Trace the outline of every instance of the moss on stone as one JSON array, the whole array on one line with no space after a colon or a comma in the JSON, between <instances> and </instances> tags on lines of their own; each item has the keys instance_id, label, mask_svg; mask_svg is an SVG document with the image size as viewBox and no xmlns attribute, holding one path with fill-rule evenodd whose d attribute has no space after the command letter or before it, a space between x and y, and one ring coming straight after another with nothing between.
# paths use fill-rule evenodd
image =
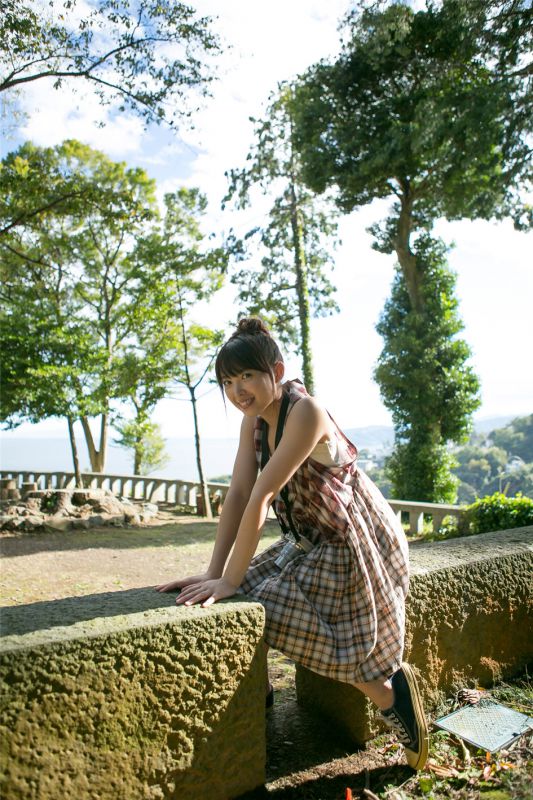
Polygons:
<instances>
[{"instance_id":1,"label":"moss on stone","mask_svg":"<svg viewBox=\"0 0 533 800\"><path fill-rule=\"evenodd\" d=\"M2 685L2 789L4 797L46 800L66 797L89 798L196 798L199 791L221 799L239 794L263 782L265 765L263 609L260 605L240 600L218 604L208 609L163 608L135 611L131 593L124 601L131 613L107 617L105 604L100 607L101 618L79 620L84 609L77 609L78 620L55 628L13 633L5 643L0 660ZM87 606L98 612L98 604L93 596ZM164 596L151 591L155 606ZM20 628L26 629L28 621L21 612ZM120 602L116 599L114 611L119 610Z\"/></svg>"}]
</instances>

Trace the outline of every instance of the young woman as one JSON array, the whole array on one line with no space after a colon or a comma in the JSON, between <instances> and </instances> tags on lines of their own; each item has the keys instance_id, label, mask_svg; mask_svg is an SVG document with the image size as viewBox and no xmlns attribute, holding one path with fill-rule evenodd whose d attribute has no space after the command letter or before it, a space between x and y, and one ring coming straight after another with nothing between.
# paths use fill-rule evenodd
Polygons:
<instances>
[{"instance_id":1,"label":"young woman","mask_svg":"<svg viewBox=\"0 0 533 800\"><path fill-rule=\"evenodd\" d=\"M242 592L263 603L266 613L265 642L316 673L355 685L381 709L383 720L396 731L405 748L408 764L418 770L424 766L428 750L428 730L414 672L402 660L404 641L405 599L408 588L408 549L403 530L380 491L356 465L357 451L317 400L308 395L300 381L284 382L283 356L261 319L241 319L233 336L220 348L215 365L217 379L226 396L243 414L239 446L230 487L223 505L211 560L207 572L158 586L158 591L180 590L176 604L205 606ZM266 516L272 504L284 533L280 541L254 557Z\"/></svg>"}]
</instances>

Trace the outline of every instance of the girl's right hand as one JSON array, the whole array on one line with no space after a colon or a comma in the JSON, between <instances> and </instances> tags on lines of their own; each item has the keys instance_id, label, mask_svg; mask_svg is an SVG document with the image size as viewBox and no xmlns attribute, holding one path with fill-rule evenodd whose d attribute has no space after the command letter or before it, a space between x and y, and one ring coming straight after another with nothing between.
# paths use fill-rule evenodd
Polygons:
<instances>
[{"instance_id":1,"label":"girl's right hand","mask_svg":"<svg viewBox=\"0 0 533 800\"><path fill-rule=\"evenodd\" d=\"M218 576L208 572L176 580L169 583L162 584L155 587L158 592L169 592L177 590L179 591L189 585L199 583L217 578Z\"/></svg>"}]
</instances>

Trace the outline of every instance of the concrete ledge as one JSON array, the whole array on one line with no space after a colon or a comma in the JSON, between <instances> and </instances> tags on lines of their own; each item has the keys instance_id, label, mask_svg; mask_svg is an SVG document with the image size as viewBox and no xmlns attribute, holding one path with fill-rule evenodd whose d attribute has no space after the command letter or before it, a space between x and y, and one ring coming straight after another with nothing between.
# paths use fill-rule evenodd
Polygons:
<instances>
[{"instance_id":1,"label":"concrete ledge","mask_svg":"<svg viewBox=\"0 0 533 800\"><path fill-rule=\"evenodd\" d=\"M507 679L521 673L533 660L533 642L531 621L533 601L531 579L533 572L533 527L529 527L431 543L418 542L411 545L411 582L407 605L407 627L405 659L418 669L426 708L431 711L442 696L460 686L476 684L489 687L496 679ZM379 731L373 707L357 689L317 675L304 668L296 667L296 684L298 700L303 706L320 711L346 730L356 743L364 743Z\"/></svg>"},{"instance_id":2,"label":"concrete ledge","mask_svg":"<svg viewBox=\"0 0 533 800\"><path fill-rule=\"evenodd\" d=\"M173 595L158 594L151 588L87 596L3 609L2 622L4 637L0 656L2 711L0 730L2 759L1 796L13 800L62 800L66 798L109 800L232 798L265 782L264 672L266 665L263 643L264 613L261 605L237 598L206 609L175 607Z\"/></svg>"}]
</instances>

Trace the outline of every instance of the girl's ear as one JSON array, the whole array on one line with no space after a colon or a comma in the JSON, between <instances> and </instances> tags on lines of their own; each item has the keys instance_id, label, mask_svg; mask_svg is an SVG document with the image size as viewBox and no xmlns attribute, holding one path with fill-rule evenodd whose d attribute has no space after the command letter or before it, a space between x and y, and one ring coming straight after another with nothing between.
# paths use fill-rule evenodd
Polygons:
<instances>
[{"instance_id":1,"label":"girl's ear","mask_svg":"<svg viewBox=\"0 0 533 800\"><path fill-rule=\"evenodd\" d=\"M285 366L283 362L277 361L274 365L273 371L276 383L278 383L283 379L285 372Z\"/></svg>"}]
</instances>

